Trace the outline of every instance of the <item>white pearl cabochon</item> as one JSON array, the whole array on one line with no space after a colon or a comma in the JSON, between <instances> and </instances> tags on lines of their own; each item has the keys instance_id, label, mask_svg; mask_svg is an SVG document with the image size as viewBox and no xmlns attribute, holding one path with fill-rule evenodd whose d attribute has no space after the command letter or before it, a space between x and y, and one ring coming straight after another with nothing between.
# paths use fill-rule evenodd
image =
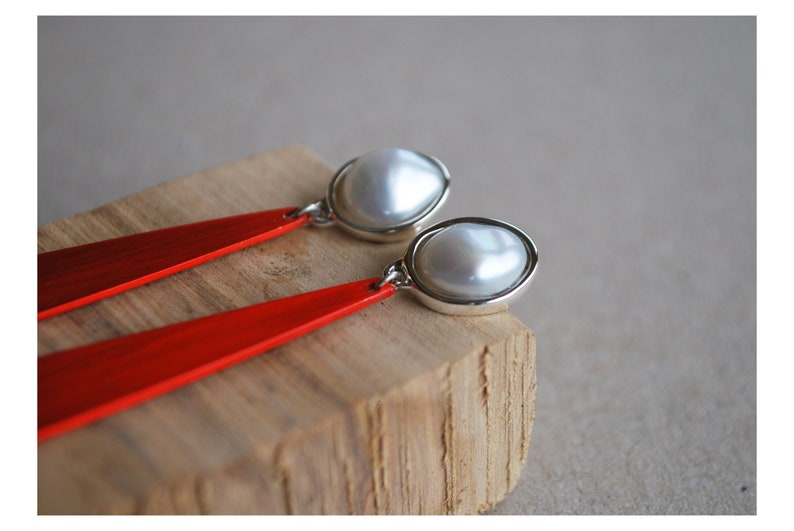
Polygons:
<instances>
[{"instance_id":1,"label":"white pearl cabochon","mask_svg":"<svg viewBox=\"0 0 794 531\"><path fill-rule=\"evenodd\" d=\"M481 301L493 298L513 288L522 281L530 259L525 244L519 236L503 227L471 222L467 222L448 226L423 240L414 252L413 268L419 284L441 296L457 300Z\"/></svg>"},{"instance_id":2,"label":"white pearl cabochon","mask_svg":"<svg viewBox=\"0 0 794 531\"><path fill-rule=\"evenodd\" d=\"M386 230L412 223L434 208L443 196L447 186L447 180L444 168L430 158L410 150L395 148L388 148L375 151L358 157L336 181L333 186L333 211L343 222L371 230Z\"/></svg>"}]
</instances>

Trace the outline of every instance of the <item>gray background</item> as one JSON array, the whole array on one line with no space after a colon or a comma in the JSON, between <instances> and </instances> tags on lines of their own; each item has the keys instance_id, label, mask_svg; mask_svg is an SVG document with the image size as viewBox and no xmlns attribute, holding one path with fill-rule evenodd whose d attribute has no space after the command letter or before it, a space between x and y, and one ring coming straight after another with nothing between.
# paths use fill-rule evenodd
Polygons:
<instances>
[{"instance_id":1,"label":"gray background","mask_svg":"<svg viewBox=\"0 0 794 531\"><path fill-rule=\"evenodd\" d=\"M511 310L538 336L539 392L530 456L517 487L492 513L673 513L756 513L756 71L755 18L280 18L168 19L44 18L39 20L38 219L40 224L87 209L158 183L257 152L301 142L335 166L378 147L403 146L437 156L449 166L455 186L442 216L479 215L498 217L525 228L538 242L542 263L534 286Z\"/></svg>"}]
</instances>

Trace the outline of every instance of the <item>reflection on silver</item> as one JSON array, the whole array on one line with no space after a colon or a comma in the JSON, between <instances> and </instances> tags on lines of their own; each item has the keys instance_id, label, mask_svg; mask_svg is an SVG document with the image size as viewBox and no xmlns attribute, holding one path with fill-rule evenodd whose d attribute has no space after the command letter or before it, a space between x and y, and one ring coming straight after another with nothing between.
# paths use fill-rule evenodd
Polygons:
<instances>
[{"instance_id":1,"label":"reflection on silver","mask_svg":"<svg viewBox=\"0 0 794 531\"><path fill-rule=\"evenodd\" d=\"M422 302L433 309L444 313L459 314L487 314L507 309L507 301L519 295L530 283L536 270L538 259L537 249L531 238L521 230L509 224L496 220L484 218L458 218L441 223L426 230L416 237L401 260L389 266L391 271L398 270L405 279L398 286L409 286Z\"/></svg>"},{"instance_id":2,"label":"reflection on silver","mask_svg":"<svg viewBox=\"0 0 794 531\"><path fill-rule=\"evenodd\" d=\"M423 241L416 249L414 265L416 275L429 290L449 298L464 298L468 300L490 299L520 281L527 259L527 251L521 240L513 233L498 227L472 223L462 223L448 228Z\"/></svg>"},{"instance_id":3,"label":"reflection on silver","mask_svg":"<svg viewBox=\"0 0 794 531\"><path fill-rule=\"evenodd\" d=\"M375 151L361 156L345 164L332 179L326 199L330 210L342 226L362 237L375 240L388 241L414 234L419 231L419 223L424 221L442 205L448 194L449 186L449 174L445 166L435 158L405 149L390 148Z\"/></svg>"}]
</instances>

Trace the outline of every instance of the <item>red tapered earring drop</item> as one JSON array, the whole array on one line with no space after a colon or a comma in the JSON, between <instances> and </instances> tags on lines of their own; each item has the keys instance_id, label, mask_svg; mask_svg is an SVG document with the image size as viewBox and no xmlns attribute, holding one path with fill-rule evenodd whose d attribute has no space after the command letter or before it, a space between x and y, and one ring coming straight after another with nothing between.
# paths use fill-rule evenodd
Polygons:
<instances>
[{"instance_id":1,"label":"red tapered earring drop","mask_svg":"<svg viewBox=\"0 0 794 531\"><path fill-rule=\"evenodd\" d=\"M38 320L45 319L122 292L280 235L309 223L322 225L337 222L344 228L365 239L387 241L411 236L445 201L449 188L449 172L438 159L412 151L393 148L368 153L346 163L334 175L325 197L301 209L291 207L212 220L157 230L38 254Z\"/></svg>"}]
</instances>

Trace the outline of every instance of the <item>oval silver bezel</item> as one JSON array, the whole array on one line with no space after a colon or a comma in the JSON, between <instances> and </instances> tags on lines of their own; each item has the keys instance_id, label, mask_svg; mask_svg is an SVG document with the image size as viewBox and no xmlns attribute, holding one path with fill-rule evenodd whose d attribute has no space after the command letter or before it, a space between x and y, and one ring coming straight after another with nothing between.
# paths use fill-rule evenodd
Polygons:
<instances>
[{"instance_id":1,"label":"oval silver bezel","mask_svg":"<svg viewBox=\"0 0 794 531\"><path fill-rule=\"evenodd\" d=\"M423 225L443 206L449 194L450 184L450 175L448 169L440 160L435 157L415 151L402 148L392 148L411 152L428 160L438 168L444 179L442 192L431 205L419 214L399 224L383 228L367 227L350 221L337 211L336 186L347 173L354 162L365 155L352 159L343 165L333 176L327 190L326 201L335 221L339 221L341 226L346 230L363 239L373 241L388 242L405 239L415 235L421 230Z\"/></svg>"},{"instance_id":2,"label":"oval silver bezel","mask_svg":"<svg viewBox=\"0 0 794 531\"><path fill-rule=\"evenodd\" d=\"M402 265L412 292L427 306L439 312L453 314L486 314L501 311L507 308L507 303L516 297L528 287L533 279L537 269L538 259L537 247L530 236L513 225L499 220L479 217L462 217L448 220L430 227L419 234L411 243L402 259ZM423 243L449 227L464 223L471 223L499 227L509 231L518 237L526 248L528 260L517 282L493 296L474 299L459 297L451 297L433 290L422 280L415 267L415 258Z\"/></svg>"}]
</instances>

